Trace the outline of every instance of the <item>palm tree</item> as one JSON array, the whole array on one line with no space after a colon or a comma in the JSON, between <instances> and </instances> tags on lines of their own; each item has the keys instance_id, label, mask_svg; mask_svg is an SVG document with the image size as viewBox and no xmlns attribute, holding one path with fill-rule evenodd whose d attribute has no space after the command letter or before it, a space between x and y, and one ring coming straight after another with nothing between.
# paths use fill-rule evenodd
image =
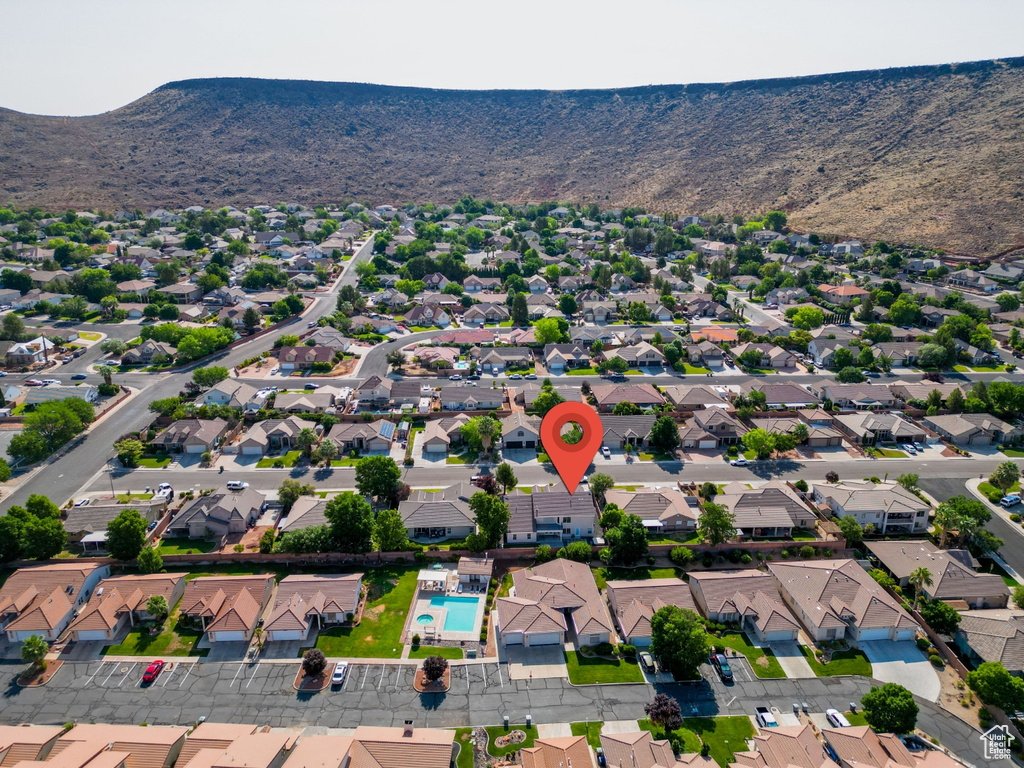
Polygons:
<instances>
[{"instance_id":1,"label":"palm tree","mask_svg":"<svg viewBox=\"0 0 1024 768\"><path fill-rule=\"evenodd\" d=\"M105 385L110 386L112 382L112 376L116 370L112 366L106 365L100 365L97 370L103 378Z\"/></svg>"},{"instance_id":2,"label":"palm tree","mask_svg":"<svg viewBox=\"0 0 1024 768\"><path fill-rule=\"evenodd\" d=\"M932 576L929 569L923 566L915 569L910 575L908 580L915 588L915 594L914 609L917 610L923 588L933 584Z\"/></svg>"},{"instance_id":3,"label":"palm tree","mask_svg":"<svg viewBox=\"0 0 1024 768\"><path fill-rule=\"evenodd\" d=\"M312 452L312 448L316 445L318 438L314 429L308 427L300 430L295 442L303 451L304 455L308 458Z\"/></svg>"},{"instance_id":4,"label":"palm tree","mask_svg":"<svg viewBox=\"0 0 1024 768\"><path fill-rule=\"evenodd\" d=\"M39 635L30 635L24 642L21 649L21 656L24 661L28 662L41 669L46 670L45 656L49 650L49 646L43 636Z\"/></svg>"}]
</instances>

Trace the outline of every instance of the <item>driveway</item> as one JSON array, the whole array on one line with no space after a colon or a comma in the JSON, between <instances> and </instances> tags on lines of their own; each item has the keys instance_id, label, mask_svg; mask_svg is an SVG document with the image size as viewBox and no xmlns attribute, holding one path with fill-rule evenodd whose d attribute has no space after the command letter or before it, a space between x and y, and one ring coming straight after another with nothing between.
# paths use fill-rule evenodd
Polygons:
<instances>
[{"instance_id":1,"label":"driveway","mask_svg":"<svg viewBox=\"0 0 1024 768\"><path fill-rule=\"evenodd\" d=\"M536 680L552 678L568 678L568 673L563 649L561 645L551 645L526 648L519 646L499 647L499 660L507 662L508 677L512 680Z\"/></svg>"},{"instance_id":2,"label":"driveway","mask_svg":"<svg viewBox=\"0 0 1024 768\"><path fill-rule=\"evenodd\" d=\"M814 678L815 674L801 653L797 642L774 642L769 645L788 678Z\"/></svg>"},{"instance_id":3,"label":"driveway","mask_svg":"<svg viewBox=\"0 0 1024 768\"><path fill-rule=\"evenodd\" d=\"M920 697L934 702L938 700L941 687L939 678L935 670L913 641L892 642L888 641L872 641L859 644L872 665L872 676L880 681L898 683Z\"/></svg>"}]
</instances>

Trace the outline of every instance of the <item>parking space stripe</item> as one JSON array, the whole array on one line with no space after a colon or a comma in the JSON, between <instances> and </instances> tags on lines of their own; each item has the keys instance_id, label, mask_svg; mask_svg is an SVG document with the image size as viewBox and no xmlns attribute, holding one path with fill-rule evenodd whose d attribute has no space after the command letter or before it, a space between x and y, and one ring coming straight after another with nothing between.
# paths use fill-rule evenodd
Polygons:
<instances>
[{"instance_id":1,"label":"parking space stripe","mask_svg":"<svg viewBox=\"0 0 1024 768\"><path fill-rule=\"evenodd\" d=\"M104 686L117 669L117 663L115 662L110 672L104 680L102 684Z\"/></svg>"},{"instance_id":2,"label":"parking space stripe","mask_svg":"<svg viewBox=\"0 0 1024 768\"><path fill-rule=\"evenodd\" d=\"M235 674L229 686L233 686L233 685L239 674L242 670L243 666L240 662L239 664Z\"/></svg>"},{"instance_id":3,"label":"parking space stripe","mask_svg":"<svg viewBox=\"0 0 1024 768\"><path fill-rule=\"evenodd\" d=\"M255 677L261 662L257 662L256 667L254 668L252 676L249 679L245 687L248 688L252 681Z\"/></svg>"},{"instance_id":4,"label":"parking space stripe","mask_svg":"<svg viewBox=\"0 0 1024 768\"><path fill-rule=\"evenodd\" d=\"M171 668L169 672L165 675L160 687L165 687L177 669L180 663L174 663Z\"/></svg>"},{"instance_id":5,"label":"parking space stripe","mask_svg":"<svg viewBox=\"0 0 1024 768\"><path fill-rule=\"evenodd\" d=\"M386 669L386 665L381 664L381 676L377 686L378 691L379 690L383 682Z\"/></svg>"},{"instance_id":6,"label":"parking space stripe","mask_svg":"<svg viewBox=\"0 0 1024 768\"><path fill-rule=\"evenodd\" d=\"M119 688L123 684L128 677L137 665L137 663L133 663L132 665L125 674L123 678L119 681L118 686Z\"/></svg>"},{"instance_id":7,"label":"parking space stripe","mask_svg":"<svg viewBox=\"0 0 1024 768\"><path fill-rule=\"evenodd\" d=\"M370 669L369 665L366 665L366 670L365 668L364 676L360 689L362 689L365 685L368 676L369 670Z\"/></svg>"},{"instance_id":8,"label":"parking space stripe","mask_svg":"<svg viewBox=\"0 0 1024 768\"><path fill-rule=\"evenodd\" d=\"M503 687L503 680L500 669L500 663L496 663L496 669L498 674L499 680L501 687Z\"/></svg>"},{"instance_id":9,"label":"parking space stripe","mask_svg":"<svg viewBox=\"0 0 1024 768\"><path fill-rule=\"evenodd\" d=\"M343 681L343 683L340 689L341 691L345 691L348 683L355 673L355 668L350 667Z\"/></svg>"},{"instance_id":10,"label":"parking space stripe","mask_svg":"<svg viewBox=\"0 0 1024 768\"><path fill-rule=\"evenodd\" d=\"M471 689L470 682L469 669L469 665L465 665L463 668L465 672L466 676L467 691Z\"/></svg>"},{"instance_id":11,"label":"parking space stripe","mask_svg":"<svg viewBox=\"0 0 1024 768\"><path fill-rule=\"evenodd\" d=\"M185 681L188 677L195 666L196 662L193 662L186 671L185 676L181 680L178 687L182 687Z\"/></svg>"},{"instance_id":12,"label":"parking space stripe","mask_svg":"<svg viewBox=\"0 0 1024 768\"><path fill-rule=\"evenodd\" d=\"M103 667L109 662L105 661L101 662L99 667L96 671L85 683L86 686L90 685L98 674L102 671Z\"/></svg>"}]
</instances>

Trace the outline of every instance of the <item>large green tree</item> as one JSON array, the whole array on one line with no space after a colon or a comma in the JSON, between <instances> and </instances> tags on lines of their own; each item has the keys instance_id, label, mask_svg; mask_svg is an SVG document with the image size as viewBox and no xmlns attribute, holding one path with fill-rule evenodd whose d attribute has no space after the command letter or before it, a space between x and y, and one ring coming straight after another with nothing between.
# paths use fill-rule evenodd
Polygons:
<instances>
[{"instance_id":1,"label":"large green tree","mask_svg":"<svg viewBox=\"0 0 1024 768\"><path fill-rule=\"evenodd\" d=\"M334 546L339 552L361 554L371 551L373 544L373 535L374 517L372 508L366 500L357 494L343 493L328 501L325 510L325 516L330 525Z\"/></svg>"},{"instance_id":2,"label":"large green tree","mask_svg":"<svg viewBox=\"0 0 1024 768\"><path fill-rule=\"evenodd\" d=\"M666 606L655 612L651 619L651 651L673 675L678 680L688 680L697 678L697 669L707 658L710 647L710 641L702 618L693 611L675 606Z\"/></svg>"},{"instance_id":3,"label":"large green tree","mask_svg":"<svg viewBox=\"0 0 1024 768\"><path fill-rule=\"evenodd\" d=\"M147 521L136 509L126 509L109 522L107 528L107 549L111 556L119 560L134 560L139 556L146 542Z\"/></svg>"},{"instance_id":4,"label":"large green tree","mask_svg":"<svg viewBox=\"0 0 1024 768\"><path fill-rule=\"evenodd\" d=\"M870 726L877 732L902 734L912 732L915 727L919 708L910 691L898 684L889 682L880 687L872 687L862 699L862 704L865 718Z\"/></svg>"},{"instance_id":5,"label":"large green tree","mask_svg":"<svg viewBox=\"0 0 1024 768\"><path fill-rule=\"evenodd\" d=\"M382 501L390 499L394 492L401 478L401 470L392 458L385 456L370 456L360 459L356 464L355 478L357 488L360 494L371 499Z\"/></svg>"},{"instance_id":6,"label":"large green tree","mask_svg":"<svg viewBox=\"0 0 1024 768\"><path fill-rule=\"evenodd\" d=\"M648 549L647 533L642 521L637 515L629 514L622 517L617 526L605 531L605 536L614 562L629 565L634 564L647 553Z\"/></svg>"},{"instance_id":7,"label":"large green tree","mask_svg":"<svg viewBox=\"0 0 1024 768\"><path fill-rule=\"evenodd\" d=\"M507 532L510 515L509 506L498 497L482 492L477 492L470 499L470 508L475 516L476 522L481 534L485 537L487 546L492 548L498 546Z\"/></svg>"},{"instance_id":8,"label":"large green tree","mask_svg":"<svg viewBox=\"0 0 1024 768\"><path fill-rule=\"evenodd\" d=\"M379 551L386 552L401 550L407 543L406 527L397 511L390 509L378 511L373 528L373 539Z\"/></svg>"},{"instance_id":9,"label":"large green tree","mask_svg":"<svg viewBox=\"0 0 1024 768\"><path fill-rule=\"evenodd\" d=\"M296 480L287 477L282 483L278 490L278 499L282 507L282 514L286 515L300 496L312 496L316 490L312 484L304 484Z\"/></svg>"},{"instance_id":10,"label":"large green tree","mask_svg":"<svg viewBox=\"0 0 1024 768\"><path fill-rule=\"evenodd\" d=\"M716 545L723 543L736 536L735 515L722 505L706 502L703 506L703 511L698 515L697 529L702 541L707 544Z\"/></svg>"}]
</instances>

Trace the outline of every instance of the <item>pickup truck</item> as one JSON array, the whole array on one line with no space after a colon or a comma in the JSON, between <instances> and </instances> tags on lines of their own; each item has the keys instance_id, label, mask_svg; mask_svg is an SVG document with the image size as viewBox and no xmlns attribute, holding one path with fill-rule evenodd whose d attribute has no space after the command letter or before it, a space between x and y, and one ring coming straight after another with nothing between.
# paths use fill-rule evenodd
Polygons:
<instances>
[{"instance_id":1,"label":"pickup truck","mask_svg":"<svg viewBox=\"0 0 1024 768\"><path fill-rule=\"evenodd\" d=\"M755 710L756 719L759 725L766 728L773 727L777 727L778 723L768 707L762 706L757 706Z\"/></svg>"}]
</instances>

